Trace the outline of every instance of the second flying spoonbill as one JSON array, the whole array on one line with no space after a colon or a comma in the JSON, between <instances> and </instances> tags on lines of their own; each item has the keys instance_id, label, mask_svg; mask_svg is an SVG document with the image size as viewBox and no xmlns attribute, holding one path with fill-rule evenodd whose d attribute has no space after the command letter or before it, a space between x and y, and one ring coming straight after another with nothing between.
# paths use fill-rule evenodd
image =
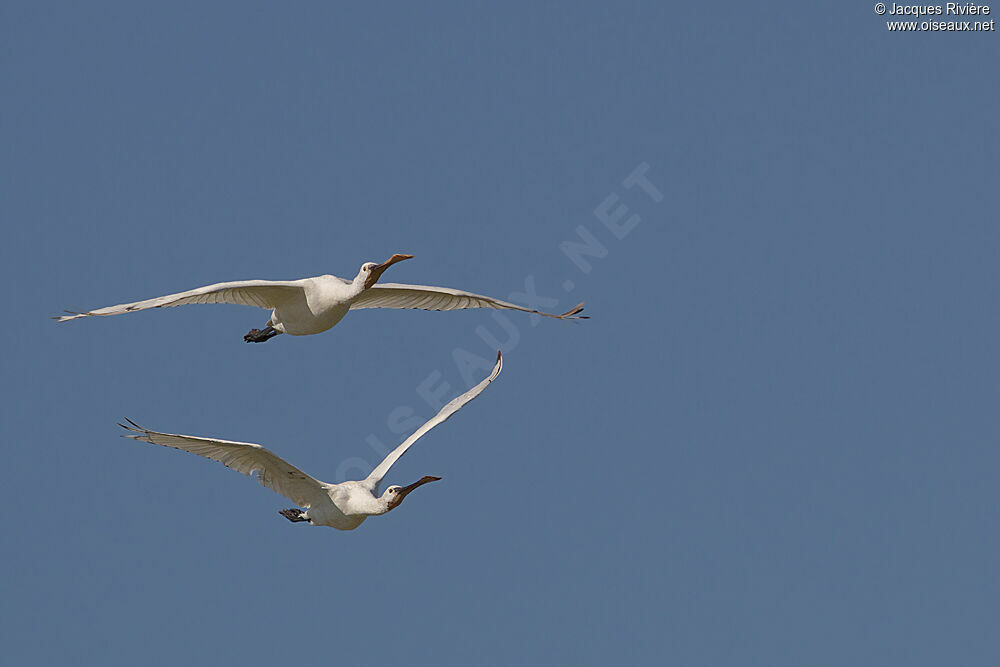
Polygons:
<instances>
[{"instance_id":1,"label":"second flying spoonbill","mask_svg":"<svg viewBox=\"0 0 1000 667\"><path fill-rule=\"evenodd\" d=\"M258 482L291 500L306 510L295 508L280 510L280 514L291 522L306 522L316 526L328 526L342 530L351 530L359 526L367 517L384 514L398 507L407 495L420 486L441 478L428 475L407 486L390 486L379 496L379 487L384 477L395 462L419 439L481 393L501 373L502 355L498 352L497 361L490 375L473 388L452 400L395 449L363 480L335 484L322 482L293 466L260 445L192 436L162 433L145 429L128 420L129 426L119 424L133 434L124 436L145 442L179 449L214 460L249 476L255 472Z\"/></svg>"},{"instance_id":2,"label":"second flying spoonbill","mask_svg":"<svg viewBox=\"0 0 1000 667\"><path fill-rule=\"evenodd\" d=\"M165 296L83 312L75 312L55 318L61 322L85 317L114 315L148 309L193 304L225 303L260 307L273 310L264 330L252 329L244 337L245 342L264 342L281 333L299 336L320 333L333 327L352 309L378 308L415 309L438 311L477 308L511 309L559 319L587 319L579 314L583 309L583 302L566 312L558 315L546 313L489 297L451 288L393 283L376 284L382 274L392 264L412 258L412 255L396 254L381 264L366 261L353 281L327 275L291 281L251 280L219 283Z\"/></svg>"}]
</instances>

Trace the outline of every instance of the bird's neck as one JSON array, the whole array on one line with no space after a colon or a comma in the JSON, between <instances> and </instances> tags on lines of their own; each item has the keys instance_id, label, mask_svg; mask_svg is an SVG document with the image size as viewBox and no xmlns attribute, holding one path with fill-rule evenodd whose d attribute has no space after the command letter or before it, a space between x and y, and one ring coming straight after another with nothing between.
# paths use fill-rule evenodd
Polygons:
<instances>
[{"instance_id":1,"label":"bird's neck","mask_svg":"<svg viewBox=\"0 0 1000 667\"><path fill-rule=\"evenodd\" d=\"M346 285L347 291L347 296L348 300L353 301L363 294L365 290L365 279L360 276L352 280L350 285ZM345 288L341 287L341 291Z\"/></svg>"},{"instance_id":2,"label":"bird's neck","mask_svg":"<svg viewBox=\"0 0 1000 667\"><path fill-rule=\"evenodd\" d=\"M350 287L351 297L356 298L362 294L366 290L364 285L366 278L365 276L357 276L352 282Z\"/></svg>"},{"instance_id":3,"label":"bird's neck","mask_svg":"<svg viewBox=\"0 0 1000 667\"><path fill-rule=\"evenodd\" d=\"M375 516L383 514L389 511L388 500L383 498L377 497L367 494L368 498L361 497L356 500L352 508L356 513Z\"/></svg>"}]
</instances>

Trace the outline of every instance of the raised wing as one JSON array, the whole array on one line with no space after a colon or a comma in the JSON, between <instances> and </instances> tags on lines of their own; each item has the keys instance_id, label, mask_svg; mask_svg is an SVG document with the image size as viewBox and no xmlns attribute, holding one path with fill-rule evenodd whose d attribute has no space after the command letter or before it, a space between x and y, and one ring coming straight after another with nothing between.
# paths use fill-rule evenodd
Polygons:
<instances>
[{"instance_id":1,"label":"raised wing","mask_svg":"<svg viewBox=\"0 0 1000 667\"><path fill-rule=\"evenodd\" d=\"M118 424L134 434L122 436L145 442L178 449L220 462L229 467L250 477L255 471L257 481L262 485L293 501L300 506L308 508L326 497L325 485L282 459L258 444L227 441L209 438L155 432L139 426L126 418L129 426Z\"/></svg>"},{"instance_id":2,"label":"raised wing","mask_svg":"<svg viewBox=\"0 0 1000 667\"><path fill-rule=\"evenodd\" d=\"M470 390L452 400L440 410L438 414L421 426L407 439L389 454L385 458L372 472L364 482L377 494L379 484L390 468L409 448L414 443L436 426L446 421L463 406L478 396L499 374L502 368L502 354L498 351L496 364L489 376Z\"/></svg>"},{"instance_id":3,"label":"raised wing","mask_svg":"<svg viewBox=\"0 0 1000 667\"><path fill-rule=\"evenodd\" d=\"M65 311L71 314L52 318L61 322L88 316L107 316L154 308L171 307L189 304L202 304L223 303L273 309L286 299L294 298L302 293L303 288L300 281L283 281L249 280L213 284L183 292L131 303L117 305L84 312Z\"/></svg>"},{"instance_id":4,"label":"raised wing","mask_svg":"<svg viewBox=\"0 0 1000 667\"><path fill-rule=\"evenodd\" d=\"M588 319L588 316L577 315L583 310L583 302L563 314L549 314L490 297L450 288L416 285L385 283L376 284L365 290L351 305L351 309L378 308L417 309L439 311L475 308L509 309L541 315L558 319Z\"/></svg>"}]
</instances>

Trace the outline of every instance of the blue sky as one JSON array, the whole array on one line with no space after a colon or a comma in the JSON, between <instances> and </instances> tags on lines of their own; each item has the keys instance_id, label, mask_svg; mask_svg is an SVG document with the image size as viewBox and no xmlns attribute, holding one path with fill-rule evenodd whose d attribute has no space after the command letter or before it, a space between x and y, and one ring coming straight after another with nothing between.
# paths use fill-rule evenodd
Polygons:
<instances>
[{"instance_id":1,"label":"blue sky","mask_svg":"<svg viewBox=\"0 0 1000 667\"><path fill-rule=\"evenodd\" d=\"M3 355L3 564L0 641L9 664L296 664L314 661L473 664L992 665L1000 658L997 511L998 291L996 34L890 34L870 5L616 3L415 6L407 3L78 3L5 3L0 13L0 209L8 313ZM195 306L58 325L47 318L66 308L91 308L165 294L223 280L342 275L397 252L416 255L385 276L392 281L453 286L505 298L530 288L562 310L585 298L592 320L576 324L486 313L357 312L326 334L246 346L241 335L266 321L266 312L234 306ZM442 476L396 511L348 533L291 524L277 515L285 500L211 461L118 438L123 415L154 429L259 442L323 480L357 472L434 410L422 394L465 390L458 360L491 359L496 340L505 345L505 372L481 397L419 443L391 472L391 484ZM638 169L658 195L628 180Z\"/></svg>"}]
</instances>

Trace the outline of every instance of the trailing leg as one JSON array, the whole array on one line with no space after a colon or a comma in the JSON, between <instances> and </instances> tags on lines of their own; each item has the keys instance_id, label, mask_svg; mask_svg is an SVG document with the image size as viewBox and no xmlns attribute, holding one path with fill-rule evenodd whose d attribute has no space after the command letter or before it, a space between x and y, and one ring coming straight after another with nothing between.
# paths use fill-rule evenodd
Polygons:
<instances>
[{"instance_id":1,"label":"trailing leg","mask_svg":"<svg viewBox=\"0 0 1000 667\"><path fill-rule=\"evenodd\" d=\"M271 338L282 333L269 326L262 330L258 329L251 329L243 338L245 342L251 342L260 343L265 342Z\"/></svg>"},{"instance_id":2,"label":"trailing leg","mask_svg":"<svg viewBox=\"0 0 1000 667\"><path fill-rule=\"evenodd\" d=\"M305 512L301 509L293 508L289 509L280 510L279 513L291 522L307 522L311 520L305 516Z\"/></svg>"}]
</instances>

